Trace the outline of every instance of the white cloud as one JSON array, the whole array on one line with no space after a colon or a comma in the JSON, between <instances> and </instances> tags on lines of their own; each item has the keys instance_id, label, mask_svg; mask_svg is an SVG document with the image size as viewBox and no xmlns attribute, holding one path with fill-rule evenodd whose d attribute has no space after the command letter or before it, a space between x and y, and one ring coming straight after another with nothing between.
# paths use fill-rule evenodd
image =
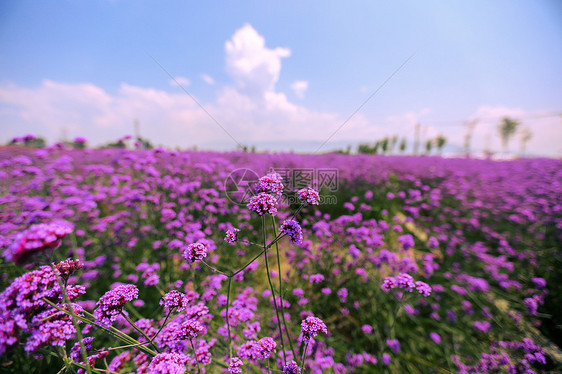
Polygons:
<instances>
[{"instance_id":1,"label":"white cloud","mask_svg":"<svg viewBox=\"0 0 562 374\"><path fill-rule=\"evenodd\" d=\"M449 125L432 124L428 117L432 112L429 108L388 117L382 122L372 122L360 112L343 126L346 113L319 112L290 101L285 93L275 90L282 68L281 59L290 55L290 50L285 48L267 48L263 37L248 24L234 33L225 45L227 70L234 84L217 87L217 98L205 102L197 98L206 110L239 142L246 145L265 144L276 149L313 151L338 129L337 135L321 150L326 151L335 147L358 142L373 141L388 136L406 136L411 143L416 122L428 125L423 136L427 138L443 133L451 143L461 145L465 131L461 124ZM110 93L91 83L70 84L44 80L39 86L30 88L11 84L0 85L0 117L2 142L27 133L46 136L50 142L59 140L64 132L70 138L84 135L92 145L107 143L133 131L134 120L139 119L141 135L156 144L186 148L197 144L200 148L233 149L236 145L190 97L176 90L166 91L122 83L116 93ZM506 115L521 119L523 125L529 128L533 135L527 146L527 153L532 154L562 156L562 136L559 117L529 118L541 113L529 113L517 108L482 106L471 117L480 119L473 136L473 149L481 150L489 138L490 148L497 151L501 150L497 127L500 118ZM297 96L306 92L306 81L298 81L290 85ZM510 150L519 150L519 133L510 144ZM200 77L210 84L211 77L204 74Z\"/></svg>"},{"instance_id":2,"label":"white cloud","mask_svg":"<svg viewBox=\"0 0 562 374\"><path fill-rule=\"evenodd\" d=\"M308 88L308 82L306 81L298 80L293 83L292 83L290 87L298 98L303 99L304 95Z\"/></svg>"},{"instance_id":3,"label":"white cloud","mask_svg":"<svg viewBox=\"0 0 562 374\"><path fill-rule=\"evenodd\" d=\"M201 74L201 79L205 82L210 85L214 85L215 83L214 79L209 75L205 74Z\"/></svg>"},{"instance_id":4,"label":"white cloud","mask_svg":"<svg viewBox=\"0 0 562 374\"><path fill-rule=\"evenodd\" d=\"M226 67L227 71L233 79L237 88L242 92L252 97L260 96L269 91L273 91L279 77L281 69L281 58L289 57L291 53L290 49L278 47L274 49L268 49L265 45L265 40L251 25L247 24L235 32L231 39L225 43L226 59Z\"/></svg>"},{"instance_id":5,"label":"white cloud","mask_svg":"<svg viewBox=\"0 0 562 374\"><path fill-rule=\"evenodd\" d=\"M170 79L169 82L170 86L176 87L178 84L178 82L181 86L186 87L190 85L191 83L189 79L188 78L177 76L179 77L175 77L175 81L174 79Z\"/></svg>"}]
</instances>

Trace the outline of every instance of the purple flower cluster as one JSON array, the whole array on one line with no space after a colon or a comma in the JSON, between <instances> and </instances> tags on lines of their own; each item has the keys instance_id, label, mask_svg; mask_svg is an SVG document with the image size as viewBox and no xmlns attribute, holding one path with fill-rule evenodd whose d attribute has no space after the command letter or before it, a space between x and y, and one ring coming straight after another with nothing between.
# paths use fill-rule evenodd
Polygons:
<instances>
[{"instance_id":1,"label":"purple flower cluster","mask_svg":"<svg viewBox=\"0 0 562 374\"><path fill-rule=\"evenodd\" d=\"M177 313L183 311L190 305L191 301L186 295L176 290L172 290L164 295L160 301L160 305L167 307L169 311L176 309Z\"/></svg>"},{"instance_id":2,"label":"purple flower cluster","mask_svg":"<svg viewBox=\"0 0 562 374\"><path fill-rule=\"evenodd\" d=\"M136 286L129 284L123 284L125 285L120 285L104 294L97 302L97 307L94 313L97 322L106 327L111 326L112 322L116 320L117 316L123 311L123 308L127 302L134 300L138 298L138 289Z\"/></svg>"},{"instance_id":3,"label":"purple flower cluster","mask_svg":"<svg viewBox=\"0 0 562 374\"><path fill-rule=\"evenodd\" d=\"M240 358L236 357L233 357L230 361L228 369L228 373L233 374L237 374L242 373L242 369L239 368L242 366L243 366L243 362Z\"/></svg>"},{"instance_id":4,"label":"purple flower cluster","mask_svg":"<svg viewBox=\"0 0 562 374\"><path fill-rule=\"evenodd\" d=\"M299 374L301 373L301 369L294 360L292 360L288 362L287 363L283 368L283 373L286 374Z\"/></svg>"},{"instance_id":5,"label":"purple flower cluster","mask_svg":"<svg viewBox=\"0 0 562 374\"><path fill-rule=\"evenodd\" d=\"M265 337L257 341L250 340L240 346L238 353L238 357L242 359L245 358L255 362L255 361L269 358L275 352L276 344L272 338L268 337Z\"/></svg>"},{"instance_id":6,"label":"purple flower cluster","mask_svg":"<svg viewBox=\"0 0 562 374\"><path fill-rule=\"evenodd\" d=\"M196 260L201 260L206 257L208 252L208 248L205 243L201 242L191 243L185 248L183 252L183 256L191 266Z\"/></svg>"},{"instance_id":7,"label":"purple flower cluster","mask_svg":"<svg viewBox=\"0 0 562 374\"><path fill-rule=\"evenodd\" d=\"M84 266L80 262L80 260L74 260L69 258L69 259L62 261L57 264L53 264L56 273L64 280L68 280L69 277L78 270Z\"/></svg>"},{"instance_id":8,"label":"purple flower cluster","mask_svg":"<svg viewBox=\"0 0 562 374\"><path fill-rule=\"evenodd\" d=\"M277 173L274 172L260 178L256 184L255 189L257 193L267 193L279 196L282 194L284 187L282 177Z\"/></svg>"},{"instance_id":9,"label":"purple flower cluster","mask_svg":"<svg viewBox=\"0 0 562 374\"><path fill-rule=\"evenodd\" d=\"M286 219L282 224L279 229L280 231L289 236L290 242L296 245L301 244L303 240L303 236L302 229L297 221L290 219Z\"/></svg>"},{"instance_id":10,"label":"purple flower cluster","mask_svg":"<svg viewBox=\"0 0 562 374\"><path fill-rule=\"evenodd\" d=\"M311 205L319 205L319 200L320 200L318 191L315 190L309 187L305 188L298 191L299 199L306 202Z\"/></svg>"},{"instance_id":11,"label":"purple flower cluster","mask_svg":"<svg viewBox=\"0 0 562 374\"><path fill-rule=\"evenodd\" d=\"M227 243L232 244L236 243L238 240L238 234L240 231L239 229L235 228L228 230L224 239Z\"/></svg>"},{"instance_id":12,"label":"purple flower cluster","mask_svg":"<svg viewBox=\"0 0 562 374\"><path fill-rule=\"evenodd\" d=\"M420 281L414 281L413 277L406 273L401 273L395 277L386 277L383 279L383 283L381 287L385 292L389 292L392 288L399 288L403 289L408 292L413 292L414 288L421 294L426 297L430 295L432 290L430 286L424 282Z\"/></svg>"},{"instance_id":13,"label":"purple flower cluster","mask_svg":"<svg viewBox=\"0 0 562 374\"><path fill-rule=\"evenodd\" d=\"M4 354L8 348L19 342L21 333L30 333L25 349L30 352L44 345L64 345L65 340L73 338L75 331L70 318L65 314L56 310L43 301L43 298L62 306L63 297L56 275L51 266L43 266L39 269L25 274L15 279L0 295L0 355ZM68 300L72 300L85 293L85 288L81 286L69 285L67 289ZM71 303L74 312L79 315L81 308L76 305Z\"/></svg>"},{"instance_id":14,"label":"purple flower cluster","mask_svg":"<svg viewBox=\"0 0 562 374\"><path fill-rule=\"evenodd\" d=\"M278 202L276 198L270 194L265 192L261 192L251 198L247 206L252 211L256 213L261 216L265 214L274 215L277 213Z\"/></svg>"},{"instance_id":15,"label":"purple flower cluster","mask_svg":"<svg viewBox=\"0 0 562 374\"><path fill-rule=\"evenodd\" d=\"M162 353L155 355L147 368L147 374L184 374L186 371L186 365L189 361L190 357L186 355L177 353Z\"/></svg>"},{"instance_id":16,"label":"purple flower cluster","mask_svg":"<svg viewBox=\"0 0 562 374\"><path fill-rule=\"evenodd\" d=\"M327 328L323 321L316 317L311 316L303 320L301 324L301 329L302 337L303 341L308 342L313 338L318 335L319 332L328 333Z\"/></svg>"},{"instance_id":17,"label":"purple flower cluster","mask_svg":"<svg viewBox=\"0 0 562 374\"><path fill-rule=\"evenodd\" d=\"M73 226L65 221L58 221L48 224L39 224L33 225L28 229L18 234L10 247L3 253L3 257L8 261L12 261L18 264L24 263L29 257L37 253L47 250L57 248L64 237L73 231Z\"/></svg>"}]
</instances>

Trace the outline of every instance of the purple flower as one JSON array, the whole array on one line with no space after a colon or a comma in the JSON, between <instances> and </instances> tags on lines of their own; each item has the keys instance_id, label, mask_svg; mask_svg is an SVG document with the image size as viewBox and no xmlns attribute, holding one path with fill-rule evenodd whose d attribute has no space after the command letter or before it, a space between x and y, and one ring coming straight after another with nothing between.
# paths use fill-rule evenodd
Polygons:
<instances>
[{"instance_id":1,"label":"purple flower","mask_svg":"<svg viewBox=\"0 0 562 374\"><path fill-rule=\"evenodd\" d=\"M53 265L54 269L63 280L67 280L74 272L82 268L84 266L80 262L80 260L75 260L69 258L69 259L65 260Z\"/></svg>"},{"instance_id":2,"label":"purple flower","mask_svg":"<svg viewBox=\"0 0 562 374\"><path fill-rule=\"evenodd\" d=\"M407 250L413 247L415 243L414 244L414 239L412 235L408 234L404 235L402 235L398 237L398 241L401 245L404 250Z\"/></svg>"},{"instance_id":3,"label":"purple flower","mask_svg":"<svg viewBox=\"0 0 562 374\"><path fill-rule=\"evenodd\" d=\"M531 279L533 283L534 283L537 288L542 288L546 287L546 280L543 278L534 277L532 278Z\"/></svg>"},{"instance_id":4,"label":"purple flower","mask_svg":"<svg viewBox=\"0 0 562 374\"><path fill-rule=\"evenodd\" d=\"M271 353L275 352L276 344L276 342L270 337L264 337L258 341L259 353L259 357L262 359L266 359L270 357Z\"/></svg>"},{"instance_id":5,"label":"purple flower","mask_svg":"<svg viewBox=\"0 0 562 374\"><path fill-rule=\"evenodd\" d=\"M73 346L70 352L70 357L75 361L79 362L82 358L81 353L81 346L79 342L76 342ZM92 349L92 342L94 339L94 337L87 337L81 340L84 346L87 355Z\"/></svg>"},{"instance_id":6,"label":"purple flower","mask_svg":"<svg viewBox=\"0 0 562 374\"><path fill-rule=\"evenodd\" d=\"M262 192L257 195L253 196L247 206L252 211L256 213L261 216L265 214L275 215L277 212L277 207L278 203L275 197L265 192Z\"/></svg>"},{"instance_id":7,"label":"purple flower","mask_svg":"<svg viewBox=\"0 0 562 374\"><path fill-rule=\"evenodd\" d=\"M400 344L398 340L396 339L387 339L386 342L387 346L395 353L398 353L400 350Z\"/></svg>"},{"instance_id":8,"label":"purple flower","mask_svg":"<svg viewBox=\"0 0 562 374\"><path fill-rule=\"evenodd\" d=\"M261 177L257 183L255 188L257 193L267 193L274 194L278 196L282 194L284 187L282 181L282 177L277 173L273 172L268 174L265 176Z\"/></svg>"},{"instance_id":9,"label":"purple flower","mask_svg":"<svg viewBox=\"0 0 562 374\"><path fill-rule=\"evenodd\" d=\"M195 260L201 260L207 256L208 248L204 243L199 242L197 243L192 243L188 245L184 251L183 256L191 266Z\"/></svg>"},{"instance_id":10,"label":"purple flower","mask_svg":"<svg viewBox=\"0 0 562 374\"><path fill-rule=\"evenodd\" d=\"M178 332L177 340L182 340L191 339L197 337L200 333L204 331L203 327L198 321L193 319L186 320L182 323Z\"/></svg>"},{"instance_id":11,"label":"purple flower","mask_svg":"<svg viewBox=\"0 0 562 374\"><path fill-rule=\"evenodd\" d=\"M117 316L121 313L127 301L131 301L138 298L138 289L135 285L128 284L118 286L114 289L107 292L98 300L97 304L98 306L94 313L97 322L98 322L103 326L107 327L111 326L112 322L116 320Z\"/></svg>"},{"instance_id":12,"label":"purple flower","mask_svg":"<svg viewBox=\"0 0 562 374\"><path fill-rule=\"evenodd\" d=\"M399 275L395 277L397 285L400 288L405 288L407 292L411 292L416 286L413 277L406 273L400 273Z\"/></svg>"},{"instance_id":13,"label":"purple flower","mask_svg":"<svg viewBox=\"0 0 562 374\"><path fill-rule=\"evenodd\" d=\"M318 274L314 274L310 276L309 281L310 279L310 283L319 283L323 281L325 279L323 275L319 273Z\"/></svg>"},{"instance_id":14,"label":"purple flower","mask_svg":"<svg viewBox=\"0 0 562 374\"><path fill-rule=\"evenodd\" d=\"M184 374L186 370L185 364L189 361L189 356L183 354L175 353L161 353L154 356L154 357L148 366L147 374Z\"/></svg>"},{"instance_id":15,"label":"purple flower","mask_svg":"<svg viewBox=\"0 0 562 374\"><path fill-rule=\"evenodd\" d=\"M347 301L348 294L348 290L346 288L342 288L338 290L337 295L340 299L341 302L344 303Z\"/></svg>"},{"instance_id":16,"label":"purple flower","mask_svg":"<svg viewBox=\"0 0 562 374\"><path fill-rule=\"evenodd\" d=\"M298 191L299 199L306 202L311 205L319 205L319 192L309 187L308 187Z\"/></svg>"},{"instance_id":17,"label":"purple flower","mask_svg":"<svg viewBox=\"0 0 562 374\"><path fill-rule=\"evenodd\" d=\"M491 328L491 323L487 321L476 321L472 324L475 329L485 333L489 331Z\"/></svg>"},{"instance_id":18,"label":"purple flower","mask_svg":"<svg viewBox=\"0 0 562 374\"><path fill-rule=\"evenodd\" d=\"M441 343L441 339L440 335L434 332L432 332L431 334L430 332L430 337L436 344L440 344Z\"/></svg>"},{"instance_id":19,"label":"purple flower","mask_svg":"<svg viewBox=\"0 0 562 374\"><path fill-rule=\"evenodd\" d=\"M63 299L60 287L52 267L48 266L43 266L39 269L25 274L13 280L11 284L0 294L0 356L10 347L19 342L19 337L22 332L29 333L30 337L26 348L28 352L45 344L62 345L67 338L72 338L74 331L71 321L67 315L52 308L41 299L46 298L52 302L60 305ZM73 300L85 292L85 288L81 286L68 285L67 290L68 299ZM81 308L74 304L70 304L77 315L81 312Z\"/></svg>"},{"instance_id":20,"label":"purple flower","mask_svg":"<svg viewBox=\"0 0 562 374\"><path fill-rule=\"evenodd\" d=\"M163 305L171 310L176 307L178 312L185 310L189 305L190 301L187 299L186 295L176 290L173 290L168 293L164 295L160 301L160 305Z\"/></svg>"},{"instance_id":21,"label":"purple flower","mask_svg":"<svg viewBox=\"0 0 562 374\"><path fill-rule=\"evenodd\" d=\"M390 364L392 360L390 355L386 353L385 352L382 356L382 361L385 366L389 365Z\"/></svg>"},{"instance_id":22,"label":"purple flower","mask_svg":"<svg viewBox=\"0 0 562 374\"><path fill-rule=\"evenodd\" d=\"M381 286L382 290L386 291L384 292L388 292L392 289L398 286L395 278L393 277L385 277Z\"/></svg>"},{"instance_id":23,"label":"purple flower","mask_svg":"<svg viewBox=\"0 0 562 374\"><path fill-rule=\"evenodd\" d=\"M301 244L303 239L302 229L298 223L295 220L289 219L283 222L279 230L289 236L291 244Z\"/></svg>"},{"instance_id":24,"label":"purple flower","mask_svg":"<svg viewBox=\"0 0 562 374\"><path fill-rule=\"evenodd\" d=\"M235 374L237 374L242 373L242 369L239 368L242 366L243 366L243 361L237 357L233 357L230 361L230 363L228 369L228 373Z\"/></svg>"},{"instance_id":25,"label":"purple flower","mask_svg":"<svg viewBox=\"0 0 562 374\"><path fill-rule=\"evenodd\" d=\"M303 320L301 324L301 329L303 341L308 342L313 338L320 332L327 333L327 328L323 321L319 318L310 316Z\"/></svg>"},{"instance_id":26,"label":"purple flower","mask_svg":"<svg viewBox=\"0 0 562 374\"><path fill-rule=\"evenodd\" d=\"M283 373L286 374L299 374L301 373L301 369L294 360L292 360L288 362L287 363L283 368Z\"/></svg>"},{"instance_id":27,"label":"purple flower","mask_svg":"<svg viewBox=\"0 0 562 374\"><path fill-rule=\"evenodd\" d=\"M61 243L63 238L73 231L73 226L69 223L65 221L56 221L49 224L41 224L33 225L28 229L18 234L12 244L3 254L7 261L12 261L18 264L23 263L32 255L42 251L57 248Z\"/></svg>"},{"instance_id":28,"label":"purple flower","mask_svg":"<svg viewBox=\"0 0 562 374\"><path fill-rule=\"evenodd\" d=\"M224 239L227 243L232 244L233 244L238 241L238 233L241 231L238 229L235 228L228 230Z\"/></svg>"},{"instance_id":29,"label":"purple flower","mask_svg":"<svg viewBox=\"0 0 562 374\"><path fill-rule=\"evenodd\" d=\"M430 295L432 290L430 286L424 282L420 281L416 281L415 284L415 286L419 293L426 297Z\"/></svg>"},{"instance_id":30,"label":"purple flower","mask_svg":"<svg viewBox=\"0 0 562 374\"><path fill-rule=\"evenodd\" d=\"M363 325L361 328L363 332L363 333L367 334L371 334L373 330L372 326L365 324L367 325Z\"/></svg>"}]
</instances>

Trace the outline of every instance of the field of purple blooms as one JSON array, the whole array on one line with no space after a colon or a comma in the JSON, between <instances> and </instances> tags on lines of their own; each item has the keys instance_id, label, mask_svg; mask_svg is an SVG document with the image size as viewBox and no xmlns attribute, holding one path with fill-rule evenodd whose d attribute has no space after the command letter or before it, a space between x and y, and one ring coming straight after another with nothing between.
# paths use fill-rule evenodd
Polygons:
<instances>
[{"instance_id":1,"label":"field of purple blooms","mask_svg":"<svg viewBox=\"0 0 562 374\"><path fill-rule=\"evenodd\" d=\"M107 150L7 147L0 148L0 267L0 373L530 373L556 372L562 368L562 273L562 160L526 159L505 162L427 157L224 153L113 149Z\"/></svg>"}]
</instances>

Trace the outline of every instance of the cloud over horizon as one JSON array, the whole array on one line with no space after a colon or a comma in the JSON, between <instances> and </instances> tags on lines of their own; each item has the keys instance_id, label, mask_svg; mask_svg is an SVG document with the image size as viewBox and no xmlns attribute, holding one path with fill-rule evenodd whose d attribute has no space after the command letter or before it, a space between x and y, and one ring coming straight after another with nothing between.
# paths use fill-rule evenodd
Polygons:
<instances>
[{"instance_id":1,"label":"cloud over horizon","mask_svg":"<svg viewBox=\"0 0 562 374\"><path fill-rule=\"evenodd\" d=\"M200 148L233 149L236 145L188 95L122 83L114 95L93 83L65 83L44 79L39 86L30 88L10 83L0 85L0 119L2 123L2 141L29 133L45 136L49 142L77 136L85 136L91 145L100 145L131 133L136 119L140 122L141 135L156 144L186 148L196 145ZM313 151L343 123L348 113L318 111L292 102L277 86L281 73L283 60L292 56L288 47L267 47L265 38L248 23L234 32L224 45L226 71L231 80L230 84L219 85L209 74L199 74L200 78L215 90L215 98L205 101L198 99L196 92L189 91L201 104L239 143L246 145L275 144L277 149L304 151ZM433 115L431 107L418 111L401 113L386 117L384 121L368 119L364 114L358 113L337 133L331 144L370 142L383 137L396 135L405 136L411 140L415 123ZM497 128L498 118L506 115L521 118L536 115L517 108L482 105L475 110L473 117L482 119L475 127L472 144L474 149L480 150L487 146L495 150L500 150ZM547 148L552 156L562 156L562 135L553 131L554 126L560 126L560 118L555 117L532 120L528 125L533 135L527 146L527 153L543 154ZM432 123L428 120L422 137L429 138L441 133L447 137L450 144L461 146L465 132L459 124L455 128ZM308 80L295 80L289 87L297 99L303 99L309 87ZM520 148L517 134L510 144L510 150L514 151ZM185 88L192 82L189 77L176 77ZM327 144L322 151L334 148Z\"/></svg>"}]
</instances>

